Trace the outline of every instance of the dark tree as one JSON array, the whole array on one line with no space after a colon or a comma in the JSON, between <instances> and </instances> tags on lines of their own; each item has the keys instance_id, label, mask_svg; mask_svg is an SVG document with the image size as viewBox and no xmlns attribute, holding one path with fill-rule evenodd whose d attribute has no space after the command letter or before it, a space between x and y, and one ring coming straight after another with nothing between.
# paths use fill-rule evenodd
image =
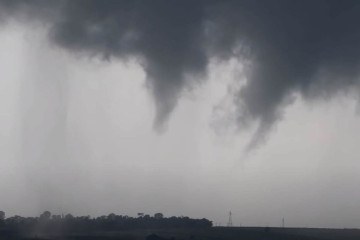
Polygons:
<instances>
[{"instance_id":1,"label":"dark tree","mask_svg":"<svg viewBox=\"0 0 360 240\"><path fill-rule=\"evenodd\" d=\"M45 211L40 215L40 219L45 220L49 220L51 216L51 212L47 211Z\"/></svg>"},{"instance_id":2,"label":"dark tree","mask_svg":"<svg viewBox=\"0 0 360 240\"><path fill-rule=\"evenodd\" d=\"M163 218L163 214L161 213L155 213L154 216L155 219L162 219Z\"/></svg>"}]
</instances>

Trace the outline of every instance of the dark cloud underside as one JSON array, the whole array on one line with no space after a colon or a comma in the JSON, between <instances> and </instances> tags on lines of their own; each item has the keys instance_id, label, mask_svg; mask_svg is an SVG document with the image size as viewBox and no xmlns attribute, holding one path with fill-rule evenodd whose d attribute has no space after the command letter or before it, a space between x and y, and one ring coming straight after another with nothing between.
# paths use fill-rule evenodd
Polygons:
<instances>
[{"instance_id":1,"label":"dark cloud underside","mask_svg":"<svg viewBox=\"0 0 360 240\"><path fill-rule=\"evenodd\" d=\"M206 73L209 57L227 58L234 57L245 58L251 62L246 71L247 83L234 95L239 124L255 122L259 123L258 129L249 147L254 147L264 138L272 127L281 117L284 107L289 104L293 93L299 93L305 98L313 98L332 95L359 86L358 74L360 55L360 1L306 0L290 1L284 0L258 1L254 0L242 1L174 1L170 0L138 1L134 0L124 1L77 0L67 1L36 1L1 1L1 19L19 16L44 21L50 25L50 40L67 50L98 55L106 59L117 58L137 58L146 72L148 85L153 94L157 108L155 127L161 129L174 108L183 90L197 84ZM190 74L198 77L187 79ZM234 51L240 47L245 51Z\"/></svg>"}]
</instances>

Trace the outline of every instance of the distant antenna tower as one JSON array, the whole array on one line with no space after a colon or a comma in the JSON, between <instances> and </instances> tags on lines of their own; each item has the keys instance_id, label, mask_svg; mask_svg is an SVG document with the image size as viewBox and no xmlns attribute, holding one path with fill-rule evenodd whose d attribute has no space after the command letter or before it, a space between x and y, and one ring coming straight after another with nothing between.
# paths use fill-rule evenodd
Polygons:
<instances>
[{"instance_id":1,"label":"distant antenna tower","mask_svg":"<svg viewBox=\"0 0 360 240\"><path fill-rule=\"evenodd\" d=\"M232 227L233 225L232 218L232 214L230 210L229 215L229 217L227 225L227 227Z\"/></svg>"},{"instance_id":2,"label":"distant antenna tower","mask_svg":"<svg viewBox=\"0 0 360 240\"><path fill-rule=\"evenodd\" d=\"M282 221L282 228L285 228L285 220L283 216Z\"/></svg>"}]
</instances>

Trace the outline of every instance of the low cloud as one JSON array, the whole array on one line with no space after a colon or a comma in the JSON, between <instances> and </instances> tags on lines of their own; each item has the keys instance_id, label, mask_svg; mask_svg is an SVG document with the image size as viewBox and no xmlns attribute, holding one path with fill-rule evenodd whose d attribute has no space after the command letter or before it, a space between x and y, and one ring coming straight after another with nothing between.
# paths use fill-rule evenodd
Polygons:
<instances>
[{"instance_id":1,"label":"low cloud","mask_svg":"<svg viewBox=\"0 0 360 240\"><path fill-rule=\"evenodd\" d=\"M308 1L289 1L283 0L261 1L246 0L240 1L169 1L165 0L145 1L140 0L122 1L79 0L69 1L8 1L0 0L1 21L5 21L9 18L33 19L47 25L49 29L49 39L57 45L72 52L80 53L91 56L96 55L106 60L117 58L125 59L136 58L146 73L147 84L154 97L157 110L154 125L159 132L163 130L183 91L197 85L206 78L209 58L213 57L226 60L235 57L246 60L246 83L234 95L233 100L236 107L236 120L240 128L256 122L259 126L247 148L252 149L265 140L273 127L283 116L284 108L293 102L293 94L298 94L305 99L313 99L331 96L354 89L358 94L359 86L360 32L358 25L360 18L360 3L356 1Z\"/></svg>"}]
</instances>

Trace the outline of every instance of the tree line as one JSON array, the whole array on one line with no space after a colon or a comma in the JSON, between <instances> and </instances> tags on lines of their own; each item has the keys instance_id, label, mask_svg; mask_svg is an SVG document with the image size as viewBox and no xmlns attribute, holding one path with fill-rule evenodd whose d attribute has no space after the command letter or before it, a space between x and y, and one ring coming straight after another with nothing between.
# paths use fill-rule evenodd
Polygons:
<instances>
[{"instance_id":1,"label":"tree line","mask_svg":"<svg viewBox=\"0 0 360 240\"><path fill-rule=\"evenodd\" d=\"M106 216L93 217L87 216L74 216L70 214L65 215L53 215L48 211L43 212L39 217L29 217L13 216L6 219L4 213L0 211L0 227L1 231L24 233L34 233L34 232L55 234L60 233L71 233L111 231L116 231L138 229L151 229L174 228L207 228L212 227L212 222L207 219L194 219L187 217L164 217L162 213L157 213L153 216L140 214L136 217L125 216L112 213Z\"/></svg>"}]
</instances>

